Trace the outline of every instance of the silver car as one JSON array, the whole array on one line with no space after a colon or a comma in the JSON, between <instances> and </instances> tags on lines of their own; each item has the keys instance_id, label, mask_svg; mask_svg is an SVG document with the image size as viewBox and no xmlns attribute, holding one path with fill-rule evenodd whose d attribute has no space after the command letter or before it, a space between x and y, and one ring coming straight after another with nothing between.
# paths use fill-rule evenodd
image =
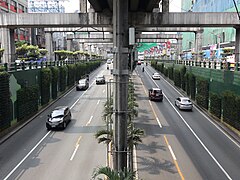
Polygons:
<instances>
[{"instance_id":1,"label":"silver car","mask_svg":"<svg viewBox=\"0 0 240 180\"><path fill-rule=\"evenodd\" d=\"M193 105L191 101L188 97L178 97L177 99L176 97L175 104L180 110L191 110L192 112Z\"/></svg>"},{"instance_id":2,"label":"silver car","mask_svg":"<svg viewBox=\"0 0 240 180\"><path fill-rule=\"evenodd\" d=\"M152 79L156 80L160 80L160 74L156 72L157 73L153 73L152 78Z\"/></svg>"}]
</instances>

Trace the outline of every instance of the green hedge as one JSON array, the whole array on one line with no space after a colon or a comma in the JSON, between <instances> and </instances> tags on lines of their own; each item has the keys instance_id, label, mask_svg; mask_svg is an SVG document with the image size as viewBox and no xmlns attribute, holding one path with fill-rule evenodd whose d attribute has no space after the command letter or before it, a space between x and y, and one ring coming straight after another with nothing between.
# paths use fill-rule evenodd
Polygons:
<instances>
[{"instance_id":1,"label":"green hedge","mask_svg":"<svg viewBox=\"0 0 240 180\"><path fill-rule=\"evenodd\" d=\"M210 104L209 109L210 113L211 113L220 119L221 119L221 112L222 108L221 101L221 96L217 95L219 94L214 93L210 93L210 99L209 97L210 101Z\"/></svg>"},{"instance_id":2,"label":"green hedge","mask_svg":"<svg viewBox=\"0 0 240 180\"><path fill-rule=\"evenodd\" d=\"M194 74L190 73L189 76L189 80L188 84L189 82L190 92L190 97L194 100L195 100L196 92L196 78Z\"/></svg>"},{"instance_id":3,"label":"green hedge","mask_svg":"<svg viewBox=\"0 0 240 180\"><path fill-rule=\"evenodd\" d=\"M31 115L35 114L38 110L39 89L39 87L37 86L29 86L31 87L27 87L21 88L21 89L17 91L17 119L18 121L29 118Z\"/></svg>"},{"instance_id":4,"label":"green hedge","mask_svg":"<svg viewBox=\"0 0 240 180\"><path fill-rule=\"evenodd\" d=\"M197 104L203 107L208 110L209 96L209 81L205 79L198 77L197 80L197 94L196 98Z\"/></svg>"},{"instance_id":5,"label":"green hedge","mask_svg":"<svg viewBox=\"0 0 240 180\"><path fill-rule=\"evenodd\" d=\"M52 99L56 99L58 94L58 89L59 75L59 71L58 67L51 67L52 80L51 85L52 95Z\"/></svg>"},{"instance_id":6,"label":"green hedge","mask_svg":"<svg viewBox=\"0 0 240 180\"><path fill-rule=\"evenodd\" d=\"M76 65L74 64L70 64L72 65L67 65L68 70L67 83L68 86L73 86L75 82L76 76L75 78L76 74Z\"/></svg>"},{"instance_id":7,"label":"green hedge","mask_svg":"<svg viewBox=\"0 0 240 180\"><path fill-rule=\"evenodd\" d=\"M223 94L223 105L222 103L223 109L223 121L239 130L240 130L240 111L239 113L240 107L240 97L235 95L233 92L229 91L225 91Z\"/></svg>"},{"instance_id":8,"label":"green hedge","mask_svg":"<svg viewBox=\"0 0 240 180\"><path fill-rule=\"evenodd\" d=\"M43 68L45 69L41 69L40 88L41 86L41 105L44 105L48 103L50 99L50 85L52 80L51 79L52 76L51 71L49 68Z\"/></svg>"},{"instance_id":9,"label":"green hedge","mask_svg":"<svg viewBox=\"0 0 240 180\"><path fill-rule=\"evenodd\" d=\"M169 76L168 77L172 80L173 80L174 74L174 68L172 67L168 67L169 71L168 69Z\"/></svg>"},{"instance_id":10,"label":"green hedge","mask_svg":"<svg viewBox=\"0 0 240 180\"><path fill-rule=\"evenodd\" d=\"M60 92L61 92L65 91L67 82L67 66L64 65L64 66L59 67L60 75L59 84L59 88Z\"/></svg>"},{"instance_id":11,"label":"green hedge","mask_svg":"<svg viewBox=\"0 0 240 180\"><path fill-rule=\"evenodd\" d=\"M174 72L174 85L178 87L181 87L181 82L180 71L177 69L175 69Z\"/></svg>"},{"instance_id":12,"label":"green hedge","mask_svg":"<svg viewBox=\"0 0 240 180\"><path fill-rule=\"evenodd\" d=\"M181 66L180 73L181 83L181 87L185 92L186 88L186 79L185 81L186 68L184 65L182 68Z\"/></svg>"},{"instance_id":13,"label":"green hedge","mask_svg":"<svg viewBox=\"0 0 240 180\"><path fill-rule=\"evenodd\" d=\"M2 130L9 127L11 124L11 117L10 119L11 113L11 106L10 99L9 82L9 77L10 77L9 73L5 72L0 72L0 130Z\"/></svg>"}]
</instances>

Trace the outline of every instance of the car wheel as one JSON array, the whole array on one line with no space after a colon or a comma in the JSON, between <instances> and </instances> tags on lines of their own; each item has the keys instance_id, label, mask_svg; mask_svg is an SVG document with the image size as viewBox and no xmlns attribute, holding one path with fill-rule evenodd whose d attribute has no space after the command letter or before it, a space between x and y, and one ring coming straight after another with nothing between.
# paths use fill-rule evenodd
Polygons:
<instances>
[{"instance_id":1,"label":"car wheel","mask_svg":"<svg viewBox=\"0 0 240 180\"><path fill-rule=\"evenodd\" d=\"M65 129L67 124L66 123L64 120L63 125L63 129Z\"/></svg>"}]
</instances>

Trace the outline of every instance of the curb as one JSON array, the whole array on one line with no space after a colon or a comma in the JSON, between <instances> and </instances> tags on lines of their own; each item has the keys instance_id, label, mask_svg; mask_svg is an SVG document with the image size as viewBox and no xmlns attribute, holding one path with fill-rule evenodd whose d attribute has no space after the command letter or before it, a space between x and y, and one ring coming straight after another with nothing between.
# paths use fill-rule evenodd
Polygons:
<instances>
[{"instance_id":1,"label":"curb","mask_svg":"<svg viewBox=\"0 0 240 180\"><path fill-rule=\"evenodd\" d=\"M5 134L1 136L0 137L0 146L3 143L17 132L20 130L33 120L44 111L51 106L60 99L66 94L71 91L71 90L75 88L75 84L74 86L70 88L65 92L59 96L59 97L52 101L41 109L35 114L27 120L25 122L21 123L19 123L16 127L11 130L11 127L6 130L7 131L9 129L10 131L10 132Z\"/></svg>"}]
</instances>

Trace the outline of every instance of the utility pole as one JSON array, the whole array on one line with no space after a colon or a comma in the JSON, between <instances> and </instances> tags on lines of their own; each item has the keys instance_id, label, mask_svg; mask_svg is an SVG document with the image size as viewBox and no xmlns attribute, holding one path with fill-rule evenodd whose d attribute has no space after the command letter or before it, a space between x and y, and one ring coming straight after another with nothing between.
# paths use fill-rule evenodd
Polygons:
<instances>
[{"instance_id":1,"label":"utility pole","mask_svg":"<svg viewBox=\"0 0 240 180\"><path fill-rule=\"evenodd\" d=\"M128 81L129 77L128 68L128 0L113 0L113 25L114 57L114 65L113 70L114 86L114 112L115 110L114 119L114 151L115 149L114 157L115 155L114 169L118 170L118 171L122 170L127 167L127 112L128 100L127 102L128 94Z\"/></svg>"}]
</instances>

